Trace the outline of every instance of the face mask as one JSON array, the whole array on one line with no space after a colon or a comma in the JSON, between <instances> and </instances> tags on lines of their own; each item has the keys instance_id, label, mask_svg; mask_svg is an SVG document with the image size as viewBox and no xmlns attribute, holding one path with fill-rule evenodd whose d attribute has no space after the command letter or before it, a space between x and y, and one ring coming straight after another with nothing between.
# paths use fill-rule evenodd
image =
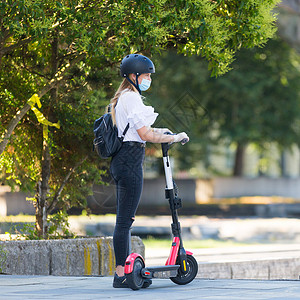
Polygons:
<instances>
[{"instance_id":1,"label":"face mask","mask_svg":"<svg viewBox=\"0 0 300 300\"><path fill-rule=\"evenodd\" d=\"M140 85L139 86L139 87L141 91L145 91L148 90L151 84L151 81L146 79L142 79L142 81Z\"/></svg>"}]
</instances>

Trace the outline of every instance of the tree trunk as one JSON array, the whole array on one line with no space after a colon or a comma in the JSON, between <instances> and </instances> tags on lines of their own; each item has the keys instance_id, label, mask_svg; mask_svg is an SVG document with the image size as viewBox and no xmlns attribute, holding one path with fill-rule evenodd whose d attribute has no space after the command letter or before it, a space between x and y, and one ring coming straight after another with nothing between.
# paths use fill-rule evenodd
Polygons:
<instances>
[{"instance_id":1,"label":"tree trunk","mask_svg":"<svg viewBox=\"0 0 300 300\"><path fill-rule=\"evenodd\" d=\"M42 165L41 180L39 196L39 204L36 208L36 229L39 236L46 238L47 234L47 220L49 204L48 198L49 186L49 181L51 173L51 158L49 144L49 140L44 135L43 140L43 146ZM51 43L52 50L51 61L51 69L52 77L54 77L57 72L58 66L58 39L56 35ZM55 87L50 90L51 103L55 102L57 97L57 87ZM48 118L51 113L51 106L48 111Z\"/></svg>"},{"instance_id":2,"label":"tree trunk","mask_svg":"<svg viewBox=\"0 0 300 300\"><path fill-rule=\"evenodd\" d=\"M240 143L238 143L235 155L235 161L234 165L233 176L243 176L244 160L244 155L246 146L244 144Z\"/></svg>"},{"instance_id":3,"label":"tree trunk","mask_svg":"<svg viewBox=\"0 0 300 300\"><path fill-rule=\"evenodd\" d=\"M49 182L51 171L51 159L48 142L44 140L43 148L42 169L41 180L38 185L38 190L36 210L36 230L39 237L46 238L47 232L47 214L48 200L47 202L49 187Z\"/></svg>"},{"instance_id":4,"label":"tree trunk","mask_svg":"<svg viewBox=\"0 0 300 300\"><path fill-rule=\"evenodd\" d=\"M283 149L281 152L280 162L281 176L283 177L287 177L286 166L286 157L285 152Z\"/></svg>"}]
</instances>

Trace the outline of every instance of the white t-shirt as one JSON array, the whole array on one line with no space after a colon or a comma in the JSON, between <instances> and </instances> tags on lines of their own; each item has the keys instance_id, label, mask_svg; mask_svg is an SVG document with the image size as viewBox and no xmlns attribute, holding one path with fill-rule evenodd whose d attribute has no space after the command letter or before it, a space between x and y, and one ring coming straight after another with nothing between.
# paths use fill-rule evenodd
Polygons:
<instances>
[{"instance_id":1,"label":"white t-shirt","mask_svg":"<svg viewBox=\"0 0 300 300\"><path fill-rule=\"evenodd\" d=\"M137 93L126 88L122 93L118 100L117 104L115 108L116 112L116 120L118 131L118 135L120 138L122 134L128 123L129 123L129 128L127 132L123 141L134 141L138 142L145 143L145 141L141 139L137 131L139 129L145 126L151 126L155 121L159 113L155 113L153 107L144 105L141 96Z\"/></svg>"}]
</instances>

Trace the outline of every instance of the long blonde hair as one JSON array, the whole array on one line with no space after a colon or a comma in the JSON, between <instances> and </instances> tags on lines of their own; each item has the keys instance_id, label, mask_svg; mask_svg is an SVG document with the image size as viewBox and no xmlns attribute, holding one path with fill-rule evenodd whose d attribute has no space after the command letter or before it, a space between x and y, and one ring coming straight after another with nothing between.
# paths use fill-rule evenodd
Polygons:
<instances>
[{"instance_id":1,"label":"long blonde hair","mask_svg":"<svg viewBox=\"0 0 300 300\"><path fill-rule=\"evenodd\" d=\"M122 92L126 89L128 89L135 92L138 92L136 88L125 78L124 78L114 96L110 101L110 105L109 104L106 109L106 112L108 112L109 106L110 106L110 112L112 116L113 124L116 125L115 108L115 107Z\"/></svg>"}]
</instances>

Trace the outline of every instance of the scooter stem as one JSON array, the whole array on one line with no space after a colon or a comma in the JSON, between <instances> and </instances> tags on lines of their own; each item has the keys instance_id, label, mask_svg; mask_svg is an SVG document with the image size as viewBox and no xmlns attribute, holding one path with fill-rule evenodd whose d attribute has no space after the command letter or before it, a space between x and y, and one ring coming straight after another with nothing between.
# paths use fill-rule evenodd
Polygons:
<instances>
[{"instance_id":1,"label":"scooter stem","mask_svg":"<svg viewBox=\"0 0 300 300\"><path fill-rule=\"evenodd\" d=\"M168 155L168 151L170 146L169 143L163 143L161 144L162 148L163 157L167 157Z\"/></svg>"},{"instance_id":2,"label":"scooter stem","mask_svg":"<svg viewBox=\"0 0 300 300\"><path fill-rule=\"evenodd\" d=\"M167 190L171 190L174 188L173 183L172 173L169 156L168 157L169 144L167 143L162 143L162 149L164 166L166 182L166 188Z\"/></svg>"},{"instance_id":3,"label":"scooter stem","mask_svg":"<svg viewBox=\"0 0 300 300\"><path fill-rule=\"evenodd\" d=\"M181 199L176 197L174 191L174 187L171 168L168 152L169 148L169 144L162 143L162 148L164 165L166 180L166 197L169 201L172 217L173 222L171 226L173 237L173 241L171 250L170 255L165 265L174 265L178 260L180 263L180 268L184 275L188 271L186 263L187 259L187 255L183 245L181 234L181 228L180 223L178 219L177 209L181 207Z\"/></svg>"}]
</instances>

